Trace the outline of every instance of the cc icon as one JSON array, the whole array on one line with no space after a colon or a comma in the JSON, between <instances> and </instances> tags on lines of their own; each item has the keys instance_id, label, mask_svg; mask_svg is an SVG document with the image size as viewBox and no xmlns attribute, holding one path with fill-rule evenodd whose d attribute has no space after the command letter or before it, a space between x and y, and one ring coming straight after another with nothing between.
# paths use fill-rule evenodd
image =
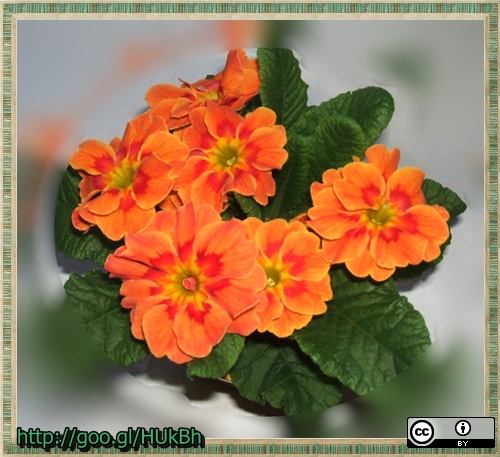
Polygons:
<instances>
[{"instance_id":1,"label":"cc icon","mask_svg":"<svg viewBox=\"0 0 500 457\"><path fill-rule=\"evenodd\" d=\"M411 439L417 443L422 445L427 444L431 442L434 436L434 429L431 423L427 421L423 420L419 420L413 424L410 429L410 435Z\"/></svg>"}]
</instances>

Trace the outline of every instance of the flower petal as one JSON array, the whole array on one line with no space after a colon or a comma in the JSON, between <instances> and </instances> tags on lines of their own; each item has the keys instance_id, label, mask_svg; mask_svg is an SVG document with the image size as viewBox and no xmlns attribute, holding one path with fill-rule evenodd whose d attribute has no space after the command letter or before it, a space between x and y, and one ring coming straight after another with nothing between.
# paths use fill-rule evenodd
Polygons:
<instances>
[{"instance_id":1,"label":"flower petal","mask_svg":"<svg viewBox=\"0 0 500 457\"><path fill-rule=\"evenodd\" d=\"M306 222L310 227L322 237L326 239L338 239L344 236L346 233L359 227L361 218L361 212L352 212L345 209L331 187L320 190L313 198L313 207L309 209L308 214L310 220Z\"/></svg>"},{"instance_id":2,"label":"flower petal","mask_svg":"<svg viewBox=\"0 0 500 457\"><path fill-rule=\"evenodd\" d=\"M323 252L320 248L320 238L314 234L307 231L301 231L289 234L284 240L280 250L280 257L287 270L288 274L295 279L311 281L320 281L328 272L330 265L325 261Z\"/></svg>"},{"instance_id":3,"label":"flower petal","mask_svg":"<svg viewBox=\"0 0 500 457\"><path fill-rule=\"evenodd\" d=\"M272 321L269 327L268 331L272 333L280 338L285 338L290 336L296 330L298 330L304 327L311 321L313 315L307 315L296 313L284 307L283 312L280 317Z\"/></svg>"},{"instance_id":4,"label":"flower petal","mask_svg":"<svg viewBox=\"0 0 500 457\"><path fill-rule=\"evenodd\" d=\"M192 357L188 355L180 349L177 343L176 337L173 331L173 318L168 311L168 306L164 305L159 305L152 308L144 314L142 322L144 334L150 350L155 357L161 357L166 356L172 361L179 364L191 361Z\"/></svg>"},{"instance_id":5,"label":"flower petal","mask_svg":"<svg viewBox=\"0 0 500 457\"><path fill-rule=\"evenodd\" d=\"M367 251L370 238L365 225L358 228L347 232L339 239L331 240L323 240L322 245L326 262L333 264L343 263L354 260L363 255L366 249Z\"/></svg>"},{"instance_id":6,"label":"flower petal","mask_svg":"<svg viewBox=\"0 0 500 457\"><path fill-rule=\"evenodd\" d=\"M390 150L384 145L380 144L376 144L367 149L365 153L365 157L367 158L368 162L374 164L381 172L383 176L386 180L392 175L397 168L399 163L400 157L400 150L397 148Z\"/></svg>"},{"instance_id":7,"label":"flower petal","mask_svg":"<svg viewBox=\"0 0 500 457\"><path fill-rule=\"evenodd\" d=\"M101 193L100 195L93 199L88 202L86 206L88 210L92 213L96 215L105 215L109 214L114 211L116 211L119 206L121 201L124 196L124 192L118 189L114 188Z\"/></svg>"},{"instance_id":8,"label":"flower petal","mask_svg":"<svg viewBox=\"0 0 500 457\"><path fill-rule=\"evenodd\" d=\"M167 163L172 164L184 161L187 159L189 151L186 144L182 143L178 137L166 131L158 131L147 137L141 148L139 156L141 160L149 156L154 153L157 158Z\"/></svg>"},{"instance_id":9,"label":"flower petal","mask_svg":"<svg viewBox=\"0 0 500 457\"><path fill-rule=\"evenodd\" d=\"M83 142L76 153L72 157L70 164L75 170L82 170L91 175L98 175L109 171L114 168L116 157L115 152L111 146L103 142L92 139Z\"/></svg>"},{"instance_id":10,"label":"flower petal","mask_svg":"<svg viewBox=\"0 0 500 457\"><path fill-rule=\"evenodd\" d=\"M343 179L337 180L332 184L336 195L344 207L349 210L354 210L369 209L375 206L380 197L384 194L386 186L384 178L378 168L374 165L361 162L354 162L346 165L342 170Z\"/></svg>"},{"instance_id":11,"label":"flower petal","mask_svg":"<svg viewBox=\"0 0 500 457\"><path fill-rule=\"evenodd\" d=\"M260 319L260 323L258 327L258 331L262 333L268 330L270 326L272 321L276 319L282 315L284 307L282 301L273 293L269 291L265 292L267 306L264 310L258 313Z\"/></svg>"},{"instance_id":12,"label":"flower petal","mask_svg":"<svg viewBox=\"0 0 500 457\"><path fill-rule=\"evenodd\" d=\"M229 314L223 309L212 302L205 301L201 303L201 309L193 303L190 303L178 311L174 318L173 326L173 330L177 338L177 343L182 351L192 357L200 358L205 357L211 352L212 348L220 342L231 322Z\"/></svg>"},{"instance_id":13,"label":"flower petal","mask_svg":"<svg viewBox=\"0 0 500 457\"><path fill-rule=\"evenodd\" d=\"M388 269L379 267L371 255L368 249L364 251L363 255L351 261L346 261L346 266L351 273L357 277L363 278L369 276L370 276L376 281L383 281L389 278L394 272L395 268Z\"/></svg>"},{"instance_id":14,"label":"flower petal","mask_svg":"<svg viewBox=\"0 0 500 457\"><path fill-rule=\"evenodd\" d=\"M192 91L186 88L180 88L174 85L170 84L158 84L153 86L146 92L145 99L149 106L153 107L157 105L162 101L166 99L175 99L183 97L191 99L192 102L196 98L192 95Z\"/></svg>"},{"instance_id":15,"label":"flower petal","mask_svg":"<svg viewBox=\"0 0 500 457\"><path fill-rule=\"evenodd\" d=\"M397 204L398 209L403 212L412 206L417 205L426 204L426 199L421 189L425 174L420 170L413 167L405 167L394 172L390 177L387 183L387 196L390 202Z\"/></svg>"},{"instance_id":16,"label":"flower petal","mask_svg":"<svg viewBox=\"0 0 500 457\"><path fill-rule=\"evenodd\" d=\"M310 281L305 281L287 280L283 288L282 299L285 307L292 311L302 314L314 315L318 315L326 312L327 308L325 301L332 299L333 295L330 283L330 278L327 273L321 280L316 282Z\"/></svg>"},{"instance_id":17,"label":"flower petal","mask_svg":"<svg viewBox=\"0 0 500 457\"><path fill-rule=\"evenodd\" d=\"M163 161L158 159L155 155L151 155L141 162L135 173L132 184L132 196L139 208L146 210L152 208L166 198L173 186L174 181L170 173L172 169L172 165L168 164Z\"/></svg>"},{"instance_id":18,"label":"flower petal","mask_svg":"<svg viewBox=\"0 0 500 457\"><path fill-rule=\"evenodd\" d=\"M208 101L204 117L204 122L208 131L213 138L223 138L229 136L235 139L236 130L237 126L243 121L243 117L238 114L232 109L218 105L212 101Z\"/></svg>"}]
</instances>

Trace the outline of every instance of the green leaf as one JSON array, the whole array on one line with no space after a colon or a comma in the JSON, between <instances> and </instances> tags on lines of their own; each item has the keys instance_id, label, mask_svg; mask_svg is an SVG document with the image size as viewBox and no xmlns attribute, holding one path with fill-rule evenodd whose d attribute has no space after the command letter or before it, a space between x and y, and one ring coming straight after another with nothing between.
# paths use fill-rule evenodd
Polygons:
<instances>
[{"instance_id":1,"label":"green leaf","mask_svg":"<svg viewBox=\"0 0 500 457\"><path fill-rule=\"evenodd\" d=\"M67 302L77 313L84 326L93 338L109 357L121 366L127 366L140 361L144 359L148 353L146 344L134 338L131 333L130 312L124 309L120 303L121 298L119 292L122 281L115 279L110 279L108 275L98 270L91 270L83 277L73 272L64 286L67 296Z\"/></svg>"},{"instance_id":2,"label":"green leaf","mask_svg":"<svg viewBox=\"0 0 500 457\"><path fill-rule=\"evenodd\" d=\"M455 192L431 179L425 179L423 183L422 188L428 204L432 205L436 204L444 207L450 215L450 221L465 211L467 207L466 205ZM445 248L451 243L451 228L450 231L450 236L441 247L441 253L437 258L430 262L422 262L417 265L410 265L404 268L397 268L393 276L394 280L399 281L418 280L427 269L433 268L442 261Z\"/></svg>"},{"instance_id":3,"label":"green leaf","mask_svg":"<svg viewBox=\"0 0 500 457\"><path fill-rule=\"evenodd\" d=\"M72 213L80 202L79 190L78 186L81 179L77 172L69 166L63 177L58 196L55 214L55 227L54 225L56 248L58 251L62 251L67 258L73 258L81 260L89 260L98 265L103 266L108 255L114 252L120 244L107 239L96 227L92 227L87 234L75 229L72 223L71 218Z\"/></svg>"},{"instance_id":4,"label":"green leaf","mask_svg":"<svg viewBox=\"0 0 500 457\"><path fill-rule=\"evenodd\" d=\"M305 113L301 117L295 124L292 129L293 132L302 136L308 136L313 134L317 126L321 124L325 118L330 118L340 115L351 118L356 121L366 135L368 145L372 144L380 135L388 125L392 117L394 110L394 102L393 98L389 92L382 88L373 86L364 88L351 92L344 93L317 106L313 106Z\"/></svg>"},{"instance_id":5,"label":"green leaf","mask_svg":"<svg viewBox=\"0 0 500 457\"><path fill-rule=\"evenodd\" d=\"M280 217L289 220L301 213L301 203L305 201L310 201L310 196L309 192L311 181L308 176L309 162L307 154L308 150L298 142L296 137L290 136L285 148L288 152L289 156L282 169L274 174L276 185L276 195L270 199L269 204L264 211L266 221Z\"/></svg>"},{"instance_id":6,"label":"green leaf","mask_svg":"<svg viewBox=\"0 0 500 457\"><path fill-rule=\"evenodd\" d=\"M353 156L362 158L368 146L368 142L366 137L358 123L350 118L338 115L324 120L317 127L312 135L306 138L302 137L298 138L299 143L305 151L308 157L309 163L309 170L310 180L309 185L314 181L320 181L323 173L328 169L341 167L351 162Z\"/></svg>"},{"instance_id":7,"label":"green leaf","mask_svg":"<svg viewBox=\"0 0 500 457\"><path fill-rule=\"evenodd\" d=\"M284 408L286 415L318 411L338 404L342 394L342 385L336 380L325 376L317 366L306 356L299 349L294 341L287 339L269 338L256 340L248 339L238 360L230 372L232 380L244 397L262 404L266 401L276 408Z\"/></svg>"},{"instance_id":8,"label":"green leaf","mask_svg":"<svg viewBox=\"0 0 500 457\"><path fill-rule=\"evenodd\" d=\"M450 215L450 219L453 219L465 211L467 206L463 200L454 192L448 188L431 179L425 179L423 183L422 188L428 204L432 205L436 204L444 207Z\"/></svg>"},{"instance_id":9,"label":"green leaf","mask_svg":"<svg viewBox=\"0 0 500 457\"><path fill-rule=\"evenodd\" d=\"M259 48L257 51L257 57L259 68L259 74L261 81L259 92L263 106L272 109L277 115L277 124L281 124L288 130L299 118L307 108L307 90L308 86L301 78L301 71L298 60L294 56L292 51L288 49L266 48Z\"/></svg>"},{"instance_id":10,"label":"green leaf","mask_svg":"<svg viewBox=\"0 0 500 457\"><path fill-rule=\"evenodd\" d=\"M331 281L334 297L328 304L328 309L326 313L313 319L308 326L294 334L301 349L317 363L325 374L338 379L356 393L362 395L389 381L415 361L430 345L430 338L423 317L408 301L406 297L400 295L391 280L376 284L372 281L355 279L340 268L331 269Z\"/></svg>"},{"instance_id":11,"label":"green leaf","mask_svg":"<svg viewBox=\"0 0 500 457\"><path fill-rule=\"evenodd\" d=\"M241 209L247 217L253 217L263 219L263 207L255 201L253 197L245 196L235 193L234 194L235 199Z\"/></svg>"},{"instance_id":12,"label":"green leaf","mask_svg":"<svg viewBox=\"0 0 500 457\"><path fill-rule=\"evenodd\" d=\"M220 343L214 347L212 351L207 357L200 359L195 359L187 364L187 374L190 379L194 376L206 378L220 378L226 375L236 362L245 344L245 340L242 336L234 334L226 334Z\"/></svg>"}]
</instances>

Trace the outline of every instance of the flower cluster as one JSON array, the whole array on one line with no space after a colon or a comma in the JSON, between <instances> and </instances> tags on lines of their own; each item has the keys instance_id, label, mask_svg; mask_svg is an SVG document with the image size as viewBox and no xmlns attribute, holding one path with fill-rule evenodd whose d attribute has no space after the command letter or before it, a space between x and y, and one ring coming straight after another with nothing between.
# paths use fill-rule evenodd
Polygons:
<instances>
[{"instance_id":1,"label":"flower cluster","mask_svg":"<svg viewBox=\"0 0 500 457\"><path fill-rule=\"evenodd\" d=\"M180 364L208 356L229 332L247 337L254 332L268 332L279 338L285 338L308 325L314 317L327 312L327 303L334 298L329 275L332 264L343 264L356 277L385 281L399 268L431 261L441 254L440 246L449 238L448 213L442 206L427 204L422 188L424 173L413 166L397 169L401 152L376 144L365 151L366 162L356 159L342 167L324 171L322 183L314 182L310 188L312 206L306 214L291 220L274 217L249 217L229 211L233 194L252 198L256 207L265 208L276 193L276 177L288 159L286 128L277 124L276 112L262 105L243 115L239 113L260 91L259 65L256 59L249 59L243 50L229 51L225 69L213 77L190 83L183 81L180 87L164 83L150 87L145 98L150 108L128 123L122 138L114 138L109 144L93 139L82 142L69 164L81 177L79 188L80 202L71 215L73 226L85 234L91 229L122 245L106 259L104 266L111 276L121 279L122 307L130 310L131 332L135 338L146 342L151 353Z\"/></svg>"}]
</instances>

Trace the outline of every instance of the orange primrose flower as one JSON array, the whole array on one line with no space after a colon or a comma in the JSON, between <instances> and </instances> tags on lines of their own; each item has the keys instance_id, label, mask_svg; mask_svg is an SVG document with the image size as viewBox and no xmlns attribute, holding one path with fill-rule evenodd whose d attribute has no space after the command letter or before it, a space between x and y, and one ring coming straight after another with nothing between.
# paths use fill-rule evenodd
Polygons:
<instances>
[{"instance_id":1,"label":"orange primrose flower","mask_svg":"<svg viewBox=\"0 0 500 457\"><path fill-rule=\"evenodd\" d=\"M256 59L248 59L244 50L238 49L229 51L225 69L210 79L202 79L191 84L183 81L181 87L169 84L159 84L151 87L146 94L145 99L151 107L151 112L164 118L168 126L172 130L189 124L189 112L210 99L218 104L226 106L236 111L240 110L246 103L258 93L260 84Z\"/></svg>"},{"instance_id":2,"label":"orange primrose flower","mask_svg":"<svg viewBox=\"0 0 500 457\"><path fill-rule=\"evenodd\" d=\"M195 208L191 202L175 211L159 211L151 224L142 233L125 236L125 244L107 258L105 268L111 275L122 279L122 306L131 310L132 334L137 338L146 341L151 352L157 357L166 356L175 363L184 363L196 358L206 357L221 340L226 333L238 333L246 336L257 328L259 321L255 313L250 312L261 300L266 281L265 274L256 262L257 250L255 244L247 238L245 226L238 220L222 221L216 211L206 204Z\"/></svg>"},{"instance_id":3,"label":"orange primrose flower","mask_svg":"<svg viewBox=\"0 0 500 457\"><path fill-rule=\"evenodd\" d=\"M260 107L243 117L229 108L208 102L206 107L200 107L191 111L190 118L192 125L184 130L183 141L189 146L190 154L185 167L180 173L174 188L184 202L191 200L196 204L207 203L220 212L227 199L227 193L233 191L252 197L260 204L267 205L269 196L274 196L276 188L271 169L281 169L288 157L288 153L283 147L287 141L284 126L275 125L276 114L268 108Z\"/></svg>"},{"instance_id":4,"label":"orange primrose flower","mask_svg":"<svg viewBox=\"0 0 500 457\"><path fill-rule=\"evenodd\" d=\"M421 188L425 174L415 167L405 167L397 170L400 154L399 149L388 150L384 145L374 145L365 152L368 163L357 161L336 170L332 169L323 173L323 183L314 183L311 187L313 206L308 213L309 218L308 225L322 237L325 259L332 264L345 263L350 272L358 277L370 276L377 281L384 281L393 274L396 267L404 267L435 259L440 255L440 245L446 241L449 235L448 221L449 215L445 208L435 205L428 205Z\"/></svg>"},{"instance_id":5,"label":"orange primrose flower","mask_svg":"<svg viewBox=\"0 0 500 457\"><path fill-rule=\"evenodd\" d=\"M329 264L325 261L323 252L320 248L320 240L318 236L308 231L304 224L298 221L288 222L283 219L275 219L265 223L258 219L251 217L244 220L249 238L254 240L259 250L258 262L265 272L267 278L265 291L266 305L262 311L258 311L260 322L258 328L259 332L269 331L279 337L288 337L296 330L303 328L311 321L313 315L318 315L326 312L327 308L325 301L332 299L333 295L330 283L329 270Z\"/></svg>"},{"instance_id":6,"label":"orange primrose flower","mask_svg":"<svg viewBox=\"0 0 500 457\"><path fill-rule=\"evenodd\" d=\"M73 225L78 229L87 232L92 225L97 225L104 234L112 240L118 240L128 233L137 233L151 223L156 212L154 207L168 196L173 186L174 179L188 156L188 147L168 131L164 120L159 117L144 113L128 123L122 141L115 137L109 145L97 140L85 140L71 159L70 164L83 178L79 185L81 202L72 214Z\"/></svg>"}]
</instances>

